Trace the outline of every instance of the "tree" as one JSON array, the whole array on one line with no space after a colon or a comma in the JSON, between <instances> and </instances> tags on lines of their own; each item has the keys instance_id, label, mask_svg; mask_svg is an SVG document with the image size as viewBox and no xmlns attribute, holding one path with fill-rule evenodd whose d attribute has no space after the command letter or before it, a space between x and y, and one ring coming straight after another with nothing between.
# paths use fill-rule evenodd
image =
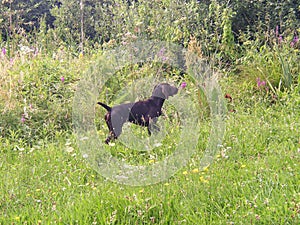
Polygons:
<instances>
[{"instance_id":1,"label":"tree","mask_svg":"<svg viewBox=\"0 0 300 225\"><path fill-rule=\"evenodd\" d=\"M45 17L46 23L51 27L55 18L50 14L50 10L54 2L53 0L44 0L46 1L34 0L29 1L21 0L4 0L0 6L0 28L3 40L7 40L10 36L11 39L15 34L19 34L23 32L28 34L34 30L39 28L39 22L42 17Z\"/></svg>"}]
</instances>

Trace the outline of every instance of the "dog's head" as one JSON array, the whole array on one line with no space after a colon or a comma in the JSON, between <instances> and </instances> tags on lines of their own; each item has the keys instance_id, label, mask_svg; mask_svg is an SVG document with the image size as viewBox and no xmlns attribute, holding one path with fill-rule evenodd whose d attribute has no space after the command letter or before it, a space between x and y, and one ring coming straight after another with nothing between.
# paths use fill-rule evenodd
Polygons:
<instances>
[{"instance_id":1,"label":"dog's head","mask_svg":"<svg viewBox=\"0 0 300 225\"><path fill-rule=\"evenodd\" d=\"M158 97L164 99L168 99L168 97L173 96L178 93L178 88L167 83L160 83L154 87L154 89L152 93L152 97Z\"/></svg>"}]
</instances>

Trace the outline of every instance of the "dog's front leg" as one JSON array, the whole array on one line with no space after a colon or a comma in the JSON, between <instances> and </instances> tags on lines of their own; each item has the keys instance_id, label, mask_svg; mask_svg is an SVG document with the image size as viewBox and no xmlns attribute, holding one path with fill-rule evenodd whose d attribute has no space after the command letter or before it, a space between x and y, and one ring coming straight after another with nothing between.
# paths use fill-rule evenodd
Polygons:
<instances>
[{"instance_id":1,"label":"dog's front leg","mask_svg":"<svg viewBox=\"0 0 300 225\"><path fill-rule=\"evenodd\" d=\"M149 118L149 123L147 129L148 130L148 134L150 135L154 132L156 133L160 131L160 129L158 125L156 124L158 119L159 118L155 117L153 118Z\"/></svg>"}]
</instances>

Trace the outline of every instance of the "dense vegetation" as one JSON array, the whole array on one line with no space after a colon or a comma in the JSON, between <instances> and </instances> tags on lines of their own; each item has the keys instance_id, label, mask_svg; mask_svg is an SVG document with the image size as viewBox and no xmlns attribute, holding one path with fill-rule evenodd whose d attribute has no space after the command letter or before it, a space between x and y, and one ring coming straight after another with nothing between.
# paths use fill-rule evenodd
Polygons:
<instances>
[{"instance_id":1,"label":"dense vegetation","mask_svg":"<svg viewBox=\"0 0 300 225\"><path fill-rule=\"evenodd\" d=\"M242 44L248 40L260 39L261 44L274 41L280 35L287 41L291 42L298 33L300 17L299 3L295 0L283 1L239 1L235 0L229 1L225 4L221 1L197 1L193 0L177 1L124 1L120 0L112 1L107 0L97 1L92 0L72 1L56 1L58 0L36 1L4 0L0 7L0 27L1 33L0 40L6 41L6 48L12 51L12 57L20 44L49 51L62 46L76 50L80 48L89 51L88 46L100 46L109 41L115 41L119 43L127 32L131 32L139 37L154 38L176 42L186 46L191 36L203 43L202 50L210 52L219 47L222 42L228 48L233 48L235 43Z\"/></svg>"},{"instance_id":2,"label":"dense vegetation","mask_svg":"<svg viewBox=\"0 0 300 225\"><path fill-rule=\"evenodd\" d=\"M227 224L299 224L300 220L300 133L300 40L300 5L298 0L278 1L206 1L187 0L179 1L159 0L155 1L89 0L35 1L3 0L0 5L0 193L0 224ZM72 106L74 94L83 75L107 50L145 39L172 42L187 49L210 63L213 70L218 72L220 85L225 96L228 110L224 140L213 164L205 168L199 168L198 162L204 150L211 126L205 105L200 105L202 114L199 148L186 167L181 170L166 182L146 187L129 187L108 181L97 173L85 162L75 140L72 127ZM179 84L178 78L187 82L186 93L195 93L195 87L190 80L175 69L152 63L141 65L130 65L117 72L114 80L108 80L99 97L111 103L117 101L115 93L133 84L136 79L160 72L170 80ZM151 153L134 153L118 144L107 148L115 155L132 163L152 164L171 150L179 135L175 130L164 142L162 147ZM103 118L104 110L96 109L96 121L100 139L104 138L107 133Z\"/></svg>"}]
</instances>

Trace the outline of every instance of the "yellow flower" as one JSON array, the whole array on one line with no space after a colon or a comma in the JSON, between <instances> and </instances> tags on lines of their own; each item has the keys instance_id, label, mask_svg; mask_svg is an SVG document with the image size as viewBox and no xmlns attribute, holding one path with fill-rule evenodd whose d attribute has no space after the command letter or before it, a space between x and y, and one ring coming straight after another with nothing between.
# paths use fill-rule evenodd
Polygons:
<instances>
[{"instance_id":1,"label":"yellow flower","mask_svg":"<svg viewBox=\"0 0 300 225\"><path fill-rule=\"evenodd\" d=\"M207 166L203 168L203 172L207 172L210 165Z\"/></svg>"},{"instance_id":2,"label":"yellow flower","mask_svg":"<svg viewBox=\"0 0 300 225\"><path fill-rule=\"evenodd\" d=\"M19 218L21 217L17 216L16 215L15 220L19 221L21 219Z\"/></svg>"},{"instance_id":3,"label":"yellow flower","mask_svg":"<svg viewBox=\"0 0 300 225\"><path fill-rule=\"evenodd\" d=\"M203 176L200 176L200 181L204 183L209 183L208 179L207 181Z\"/></svg>"},{"instance_id":4,"label":"yellow flower","mask_svg":"<svg viewBox=\"0 0 300 225\"><path fill-rule=\"evenodd\" d=\"M241 168L245 168L246 166L247 165L243 164L242 163Z\"/></svg>"},{"instance_id":5,"label":"yellow flower","mask_svg":"<svg viewBox=\"0 0 300 225\"><path fill-rule=\"evenodd\" d=\"M192 170L192 173L199 173L199 169L197 168L196 168Z\"/></svg>"},{"instance_id":6,"label":"yellow flower","mask_svg":"<svg viewBox=\"0 0 300 225\"><path fill-rule=\"evenodd\" d=\"M185 171L181 174L186 175L189 173L186 171Z\"/></svg>"},{"instance_id":7,"label":"yellow flower","mask_svg":"<svg viewBox=\"0 0 300 225\"><path fill-rule=\"evenodd\" d=\"M167 186L171 185L168 183L163 184L166 186Z\"/></svg>"},{"instance_id":8,"label":"yellow flower","mask_svg":"<svg viewBox=\"0 0 300 225\"><path fill-rule=\"evenodd\" d=\"M142 189L138 192L141 193L145 192L144 191L144 189Z\"/></svg>"},{"instance_id":9,"label":"yellow flower","mask_svg":"<svg viewBox=\"0 0 300 225\"><path fill-rule=\"evenodd\" d=\"M150 160L149 161L150 165L151 164L155 162L155 161L156 160L152 159Z\"/></svg>"}]
</instances>

